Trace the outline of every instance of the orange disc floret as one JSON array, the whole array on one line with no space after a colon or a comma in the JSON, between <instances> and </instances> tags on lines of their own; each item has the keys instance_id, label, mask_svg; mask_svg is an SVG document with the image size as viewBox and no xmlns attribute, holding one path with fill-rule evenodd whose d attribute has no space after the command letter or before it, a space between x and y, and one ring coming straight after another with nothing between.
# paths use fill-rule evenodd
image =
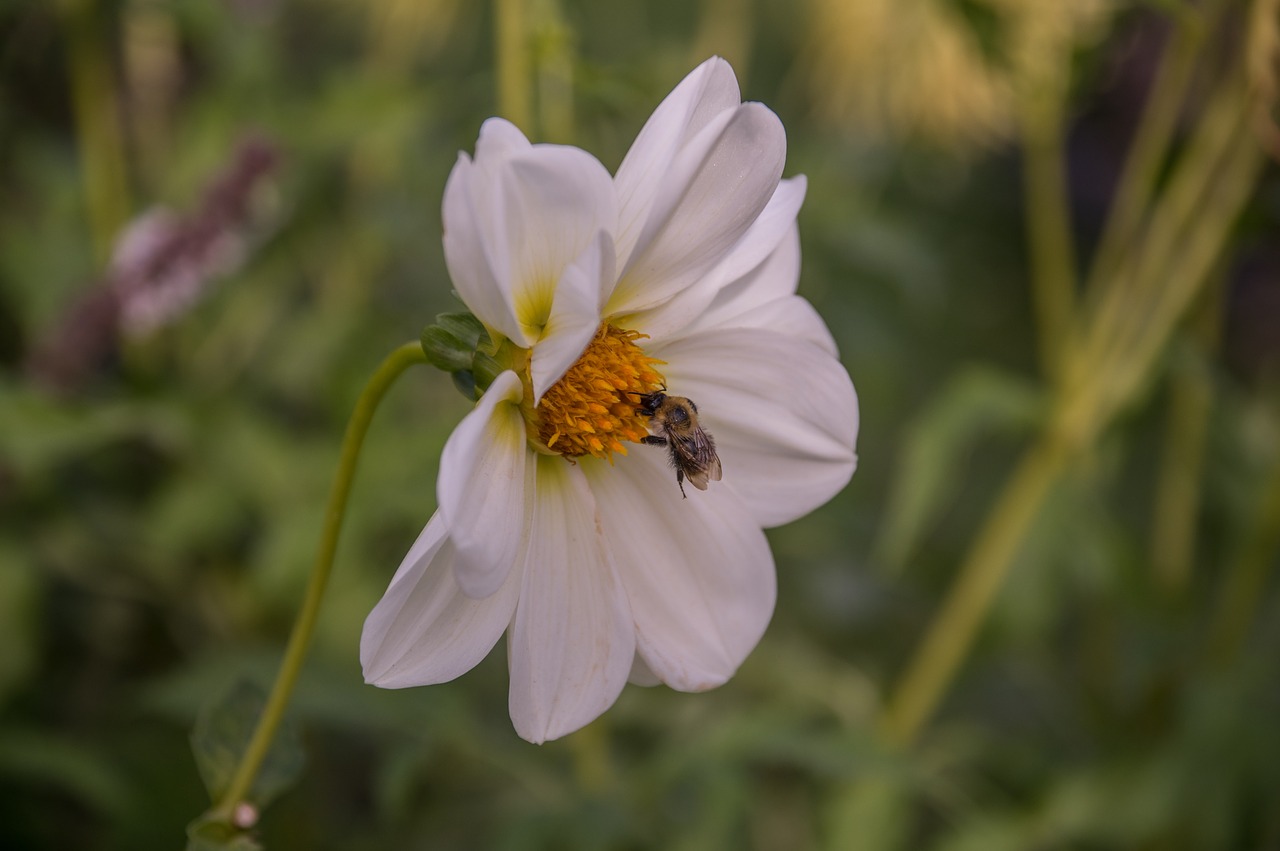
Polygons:
<instances>
[{"instance_id":1,"label":"orange disc floret","mask_svg":"<svg viewBox=\"0 0 1280 851\"><path fill-rule=\"evenodd\" d=\"M569 457L590 455L611 461L613 453L627 454L623 441L638 442L648 434L648 418L638 411L638 396L659 391L665 382L654 366L664 362L647 356L636 341L647 336L635 331L624 330L606 323L602 325L577 362L543 396L536 409L533 424L537 430L537 440L549 449Z\"/></svg>"}]
</instances>

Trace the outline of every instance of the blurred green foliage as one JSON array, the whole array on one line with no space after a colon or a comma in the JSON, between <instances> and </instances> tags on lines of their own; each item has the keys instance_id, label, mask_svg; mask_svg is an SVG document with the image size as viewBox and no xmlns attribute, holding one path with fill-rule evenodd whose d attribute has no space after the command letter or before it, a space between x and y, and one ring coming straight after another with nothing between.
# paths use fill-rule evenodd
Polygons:
<instances>
[{"instance_id":1,"label":"blurred green foliage","mask_svg":"<svg viewBox=\"0 0 1280 851\"><path fill-rule=\"evenodd\" d=\"M927 137L866 127L831 106L815 51L830 4L726 0L616 4L528 2L529 135L582 145L613 169L658 99L711 51L728 56L747 96L775 108L789 131L788 174L807 173L802 290L828 321L861 396L860 468L848 490L813 516L770 533L781 576L779 610L762 644L731 684L703 696L634 687L593 727L538 749L516 738L507 717L503 649L454 684L387 693L362 685L357 655L360 625L433 507L437 454L468 405L444 373L418 369L395 386L372 425L313 652L291 709L306 752L306 770L264 814L257 835L266 848L650 848L1219 849L1280 847L1280 602L1273 576L1280 539L1280 253L1280 181L1266 170L1219 269L1221 305L1196 307L1214 333L1180 331L1150 386L1050 492L968 659L930 728L906 751L884 745L876 718L1018 454L1044 420L1047 389L1037 359L1015 129ZM499 105L492 7L450 0L306 0L9 2L0 8L0 844L7 848L173 849L208 801L189 743L197 718L245 679L268 685L307 577L344 423L365 379L392 347L416 338L437 313L456 310L440 249L439 199L452 162ZM107 260L127 221L160 205L190 215L244 139L257 135L279 157L242 224L239 263L165 328L96 347L69 311L108 280ZM1069 143L1073 224L1088 255L1168 23L1159 11L1124 8L1095 40L1076 46ZM1188 532L1172 554L1152 543L1153 511L1184 451L1159 449L1186 417L1204 417L1178 527ZM998 2L937 0L986 56L999 56ZM48 348L87 350L69 379L36 368ZM967 91L964 78L913 95L943 105ZM1185 375L1201 381L1201 405L1178 404Z\"/></svg>"}]
</instances>

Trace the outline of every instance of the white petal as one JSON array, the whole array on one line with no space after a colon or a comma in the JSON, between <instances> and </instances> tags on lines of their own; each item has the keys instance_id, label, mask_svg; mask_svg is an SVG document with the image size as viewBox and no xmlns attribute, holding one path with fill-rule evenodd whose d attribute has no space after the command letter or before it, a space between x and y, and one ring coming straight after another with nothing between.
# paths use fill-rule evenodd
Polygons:
<instances>
[{"instance_id":1,"label":"white petal","mask_svg":"<svg viewBox=\"0 0 1280 851\"><path fill-rule=\"evenodd\" d=\"M597 159L575 147L539 145L512 159L510 170L504 174L502 204L510 263L510 279L516 315L531 339L536 339L549 318L556 286L567 266L577 259L601 230L611 235L616 225L616 208L611 178Z\"/></svg>"},{"instance_id":2,"label":"white petal","mask_svg":"<svg viewBox=\"0 0 1280 851\"><path fill-rule=\"evenodd\" d=\"M530 148L531 144L522 132L511 122L498 117L492 117L483 122L476 145L476 158L480 160L495 162Z\"/></svg>"},{"instance_id":3,"label":"white petal","mask_svg":"<svg viewBox=\"0 0 1280 851\"><path fill-rule=\"evenodd\" d=\"M619 202L618 263L625 264L647 219L657 191L681 148L719 113L737 107L741 101L737 81L730 66L720 57L712 57L697 67L663 100L639 133L618 170L615 180Z\"/></svg>"},{"instance_id":4,"label":"white petal","mask_svg":"<svg viewBox=\"0 0 1280 851\"><path fill-rule=\"evenodd\" d=\"M731 319L760 306L794 295L799 279L801 261L798 228L793 224L772 252L758 265L735 279L730 280L717 294L714 300L689 328L693 330L719 326Z\"/></svg>"},{"instance_id":5,"label":"white petal","mask_svg":"<svg viewBox=\"0 0 1280 851\"><path fill-rule=\"evenodd\" d=\"M806 341L818 347L833 359L838 357L838 350L835 341L822 318L808 301L798 296L787 296L777 300L759 305L753 309L717 320L716 327L757 328L776 332L785 336Z\"/></svg>"},{"instance_id":6,"label":"white petal","mask_svg":"<svg viewBox=\"0 0 1280 851\"><path fill-rule=\"evenodd\" d=\"M699 282L677 293L672 297L659 305L632 313L614 313L606 309L612 323L624 328L641 332L652 341L649 345L687 334L691 324L697 321L715 299L717 288L708 277Z\"/></svg>"},{"instance_id":7,"label":"white petal","mask_svg":"<svg viewBox=\"0 0 1280 851\"><path fill-rule=\"evenodd\" d=\"M758 267L772 254L790 233L796 230L796 219L807 192L807 180L802 174L779 182L775 191L764 209L717 267L716 272L725 281L732 281L742 277Z\"/></svg>"},{"instance_id":8,"label":"white petal","mask_svg":"<svg viewBox=\"0 0 1280 851\"><path fill-rule=\"evenodd\" d=\"M444 204L446 260L459 295L484 323L525 348L539 337L550 313L555 287L563 272L601 229L611 234L616 227L616 204L612 180L602 165L588 153L572 147L553 145L529 145L512 125L492 118L482 129L474 163L461 156L447 184Z\"/></svg>"},{"instance_id":9,"label":"white petal","mask_svg":"<svg viewBox=\"0 0 1280 851\"><path fill-rule=\"evenodd\" d=\"M627 600L598 529L595 504L582 472L587 463L571 466L561 457L538 456L538 498L535 510L534 527L524 568L524 584L509 637L510 681L509 709L516 730L524 739L537 743L563 736L591 722L613 704L626 682L635 650L635 636Z\"/></svg>"},{"instance_id":10,"label":"white petal","mask_svg":"<svg viewBox=\"0 0 1280 851\"><path fill-rule=\"evenodd\" d=\"M564 375L565 371L578 360L600 325L602 290L605 286L611 287L614 280L613 242L609 235L601 231L576 260L566 268L557 286L552 311L541 338L532 351L531 370L535 406L541 400L543 393Z\"/></svg>"},{"instance_id":11,"label":"white petal","mask_svg":"<svg viewBox=\"0 0 1280 851\"><path fill-rule=\"evenodd\" d=\"M765 261L747 274L723 287L697 317L670 333L665 328L637 323L637 330L648 333L656 346L671 341L676 337L694 336L712 328L762 328L811 342L834 357L838 356L837 346L824 321L808 302L794 293L799 274L800 258L798 231L794 227ZM656 312L667 313L665 304Z\"/></svg>"},{"instance_id":12,"label":"white petal","mask_svg":"<svg viewBox=\"0 0 1280 851\"><path fill-rule=\"evenodd\" d=\"M644 332L655 342L719 324L721 318L742 313L758 305L795 292L800 270L799 238L795 218L804 196L806 183L803 176L782 181L766 208L720 263L703 277L668 301L653 308L620 318L623 326Z\"/></svg>"},{"instance_id":13,"label":"white petal","mask_svg":"<svg viewBox=\"0 0 1280 851\"><path fill-rule=\"evenodd\" d=\"M644 687L652 687L661 684L662 680L655 674L645 661L642 655L638 651L633 660L632 667L628 679L628 683Z\"/></svg>"},{"instance_id":14,"label":"white petal","mask_svg":"<svg viewBox=\"0 0 1280 851\"><path fill-rule=\"evenodd\" d=\"M388 589L365 622L361 640L360 657L366 682L383 688L398 688L447 682L471 669L488 654L511 622L521 582L519 571L512 571L506 582L493 594L481 601L464 595L454 579L456 553L448 539L446 526L438 513L429 522L401 564Z\"/></svg>"},{"instance_id":15,"label":"white petal","mask_svg":"<svg viewBox=\"0 0 1280 851\"><path fill-rule=\"evenodd\" d=\"M513 306L506 287L508 276L505 254L492 255L493 241L483 226L485 217L494 204L484 202L483 210L477 209L477 200L488 199L492 193L483 186L492 182L464 153L460 155L445 185L442 215L444 231L443 241L446 263L454 287L471 312L489 328L497 331L521 345L528 345L528 341L516 319Z\"/></svg>"},{"instance_id":16,"label":"white petal","mask_svg":"<svg viewBox=\"0 0 1280 851\"><path fill-rule=\"evenodd\" d=\"M478 598L490 595L501 585L524 547L533 499L526 486L526 466L532 453L527 449L524 421L519 408L524 390L516 373L507 371L498 376L473 409L459 424L447 441L442 454L437 489L439 508L457 552L457 578L465 593Z\"/></svg>"},{"instance_id":17,"label":"white petal","mask_svg":"<svg viewBox=\"0 0 1280 851\"><path fill-rule=\"evenodd\" d=\"M611 468L601 465L584 468L598 502L603 531L613 552L635 618L637 648L652 672L668 685L681 691L700 691L720 685L731 676L760 639L772 615L777 592L774 564L765 536L733 490L712 482L707 492L690 489L688 499L682 499L674 475L661 451L641 446Z\"/></svg>"},{"instance_id":18,"label":"white petal","mask_svg":"<svg viewBox=\"0 0 1280 851\"><path fill-rule=\"evenodd\" d=\"M858 429L857 396L846 371L830 352L810 342L767 329L717 328L652 348L649 353L668 362L663 369L670 392L693 399L698 405L700 422L714 437L723 466L723 482L741 496L760 525L768 527L790 522L827 501L848 483L856 464L855 446Z\"/></svg>"},{"instance_id":19,"label":"white petal","mask_svg":"<svg viewBox=\"0 0 1280 851\"><path fill-rule=\"evenodd\" d=\"M748 103L717 115L674 159L669 173L664 176L634 250L620 274L620 281L609 303L609 312L631 312L654 306L672 297L712 269L758 217L777 188L785 159L786 135L776 115L760 104Z\"/></svg>"}]
</instances>

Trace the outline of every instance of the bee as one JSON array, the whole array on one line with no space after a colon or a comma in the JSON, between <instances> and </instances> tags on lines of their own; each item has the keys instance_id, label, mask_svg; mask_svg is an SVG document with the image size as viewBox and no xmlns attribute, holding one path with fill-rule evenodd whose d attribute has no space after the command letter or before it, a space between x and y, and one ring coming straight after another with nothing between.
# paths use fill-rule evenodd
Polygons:
<instances>
[{"instance_id":1,"label":"bee","mask_svg":"<svg viewBox=\"0 0 1280 851\"><path fill-rule=\"evenodd\" d=\"M660 391L650 394L639 394L639 410L650 418L650 427L660 433L643 437L642 443L668 447L671 465L676 469L676 478L683 497L687 499L683 485L685 477L699 490L706 490L709 481L721 481L722 467L712 436L699 425L697 405L688 398L668 395Z\"/></svg>"}]
</instances>

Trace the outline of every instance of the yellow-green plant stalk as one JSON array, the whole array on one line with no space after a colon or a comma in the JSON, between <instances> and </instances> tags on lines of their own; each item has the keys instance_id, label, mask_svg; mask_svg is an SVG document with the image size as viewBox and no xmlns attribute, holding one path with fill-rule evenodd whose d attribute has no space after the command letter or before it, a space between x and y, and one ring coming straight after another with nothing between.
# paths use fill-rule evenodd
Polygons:
<instances>
[{"instance_id":1,"label":"yellow-green plant stalk","mask_svg":"<svg viewBox=\"0 0 1280 851\"><path fill-rule=\"evenodd\" d=\"M530 46L528 18L528 0L496 0L494 9L498 113L519 127L532 128L533 111L532 104L532 62Z\"/></svg>"},{"instance_id":2,"label":"yellow-green plant stalk","mask_svg":"<svg viewBox=\"0 0 1280 851\"><path fill-rule=\"evenodd\" d=\"M1225 578L1209 627L1207 643L1208 660L1210 664L1224 667L1237 656L1255 620L1280 542L1280 459L1275 459L1262 497L1250 524L1240 551Z\"/></svg>"},{"instance_id":3,"label":"yellow-green plant stalk","mask_svg":"<svg viewBox=\"0 0 1280 851\"><path fill-rule=\"evenodd\" d=\"M1102 282L1103 292L1097 309L1085 314L1065 356L1048 423L1014 472L977 536L954 584L882 714L882 729L893 744L910 745L934 711L962 664L1019 549L1049 492L1075 458L1087 451L1116 414L1143 389L1177 325L1206 283L1258 174L1263 158L1248 128L1253 106L1241 78L1233 74L1216 88L1186 154L1179 161L1168 190L1143 215L1149 226L1118 258L1116 274ZM1145 180L1146 169L1134 167L1127 172L1128 180Z\"/></svg>"},{"instance_id":4,"label":"yellow-green plant stalk","mask_svg":"<svg viewBox=\"0 0 1280 851\"><path fill-rule=\"evenodd\" d=\"M539 126L546 141L568 144L574 140L574 74L576 51L573 29L565 21L558 2L544 0L539 6L534 28L536 35L536 73Z\"/></svg>"},{"instance_id":5,"label":"yellow-green plant stalk","mask_svg":"<svg viewBox=\"0 0 1280 851\"><path fill-rule=\"evenodd\" d=\"M1042 373L1051 380L1058 374L1070 327L1074 324L1076 276L1073 239L1070 226L1065 151L1065 114L1069 60L1068 45L1060 45L1061 52L1047 60L1037 79L1028 81L1017 100L1023 140L1023 176L1025 188L1033 302Z\"/></svg>"},{"instance_id":6,"label":"yellow-green plant stalk","mask_svg":"<svg viewBox=\"0 0 1280 851\"><path fill-rule=\"evenodd\" d=\"M1157 175L1167 156L1175 127L1198 58L1208 33L1216 24L1225 6L1225 0L1210 0L1199 9L1188 5L1179 7L1179 16L1172 33L1170 45L1160 59L1152 89L1145 105L1137 133L1127 155L1121 179L1112 202L1100 243L1094 258L1086 291L1093 295L1116 276L1118 263L1126 245L1138 236L1143 216L1149 207Z\"/></svg>"},{"instance_id":7,"label":"yellow-green plant stalk","mask_svg":"<svg viewBox=\"0 0 1280 851\"><path fill-rule=\"evenodd\" d=\"M105 39L107 30L98 19L96 4L88 0L62 0L60 10L67 41L67 62L90 234L96 263L101 266L109 260L114 239L128 218L131 208L123 131L119 111L117 76L110 60L110 49Z\"/></svg>"},{"instance_id":8,"label":"yellow-green plant stalk","mask_svg":"<svg viewBox=\"0 0 1280 851\"><path fill-rule=\"evenodd\" d=\"M1198 307L1191 323L1188 351L1173 365L1171 376L1166 431L1155 492L1151 537L1151 556L1154 582L1165 595L1175 599L1184 592L1189 581L1196 543L1196 521L1200 507L1200 482L1203 470L1213 396L1213 385L1206 360L1216 350L1226 288L1221 273L1215 273L1214 282Z\"/></svg>"}]
</instances>

